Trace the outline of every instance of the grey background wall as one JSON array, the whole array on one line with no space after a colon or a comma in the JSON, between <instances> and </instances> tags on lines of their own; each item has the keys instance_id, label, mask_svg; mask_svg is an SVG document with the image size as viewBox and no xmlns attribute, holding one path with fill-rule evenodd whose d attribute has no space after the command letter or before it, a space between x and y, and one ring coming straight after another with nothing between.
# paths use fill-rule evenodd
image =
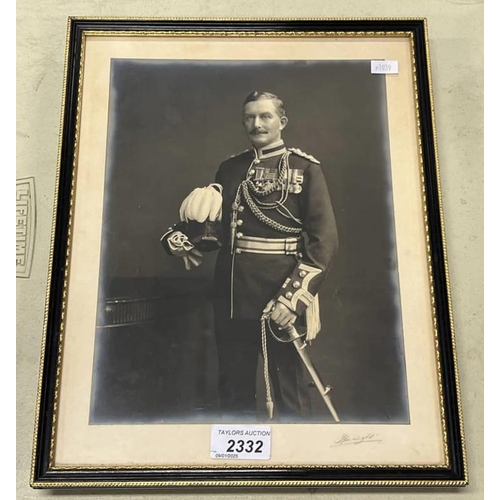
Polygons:
<instances>
[{"instance_id":1,"label":"grey background wall","mask_svg":"<svg viewBox=\"0 0 500 500\"><path fill-rule=\"evenodd\" d=\"M483 76L483 3L473 0L446 1L426 0L421 2L373 0L356 4L343 0L332 3L327 0L317 0L303 4L271 0L242 3L223 1L137 2L129 0L103 2L91 0L73 1L48 0L41 2L19 0L17 6L17 99L17 177L35 176L38 214L35 255L30 280L18 280L17 385L17 497L21 499L52 497L52 493L31 490L28 485L45 292L59 128L62 81L67 16L250 17L386 17L425 16L429 20L433 77L447 241L468 450L471 485L457 494L451 491L424 491L417 494L391 490L268 492L258 494L270 499L293 498L400 498L439 499L454 496L470 499L482 499L483 469L483 353L482 325L483 221L482 198ZM129 492L59 492L56 498L198 498L199 494L192 492ZM203 498L253 498L255 493L247 491L231 494L210 490Z\"/></svg>"}]
</instances>

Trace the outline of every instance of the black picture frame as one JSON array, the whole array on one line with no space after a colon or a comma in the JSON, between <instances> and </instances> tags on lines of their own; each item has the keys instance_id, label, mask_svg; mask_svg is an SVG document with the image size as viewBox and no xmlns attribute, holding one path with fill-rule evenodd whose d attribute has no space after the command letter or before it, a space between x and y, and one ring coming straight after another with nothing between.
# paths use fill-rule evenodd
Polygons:
<instances>
[{"instance_id":1,"label":"black picture frame","mask_svg":"<svg viewBox=\"0 0 500 500\"><path fill-rule=\"evenodd\" d=\"M57 190L49 274L49 282L35 429L31 483L33 488L136 487L262 487L405 486L465 486L468 482L463 425L459 387L441 202L429 54L429 38L425 19L351 19L199 20L69 18L67 53ZM412 39L420 136L422 179L425 189L425 204L428 232L429 263L432 269L431 284L433 291L442 394L443 420L446 430L447 467L408 466L293 466L228 466L221 468L210 467L154 466L135 467L79 466L53 467L53 452L61 355L64 351L64 323L68 258L72 243L71 224L75 183L77 130L80 108L79 89L85 38L89 32L130 34L164 32L198 34L223 33L227 36L247 36L294 32L320 37L327 33L336 33L346 36L362 33L367 37L389 35L395 32Z\"/></svg>"}]
</instances>

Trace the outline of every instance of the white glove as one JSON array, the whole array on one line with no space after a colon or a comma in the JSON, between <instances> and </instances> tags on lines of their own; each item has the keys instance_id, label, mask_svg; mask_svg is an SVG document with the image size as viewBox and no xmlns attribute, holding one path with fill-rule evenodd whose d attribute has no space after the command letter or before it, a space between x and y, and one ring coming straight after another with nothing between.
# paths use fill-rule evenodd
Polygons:
<instances>
[{"instance_id":1,"label":"white glove","mask_svg":"<svg viewBox=\"0 0 500 500\"><path fill-rule=\"evenodd\" d=\"M196 249L194 247L186 235L179 231L175 231L167 236L167 242L172 255L183 258L185 267L187 270L191 270L192 268L197 267L202 264L202 254Z\"/></svg>"}]
</instances>

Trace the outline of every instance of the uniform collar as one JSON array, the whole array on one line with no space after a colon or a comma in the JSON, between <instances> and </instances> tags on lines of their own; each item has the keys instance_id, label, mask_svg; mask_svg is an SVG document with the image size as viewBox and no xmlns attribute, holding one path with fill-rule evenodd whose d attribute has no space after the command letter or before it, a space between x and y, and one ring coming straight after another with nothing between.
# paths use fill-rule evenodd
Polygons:
<instances>
[{"instance_id":1,"label":"uniform collar","mask_svg":"<svg viewBox=\"0 0 500 500\"><path fill-rule=\"evenodd\" d=\"M282 139L277 141L262 148L254 148L255 158L261 160L265 159L284 154L286 152L286 148Z\"/></svg>"}]
</instances>

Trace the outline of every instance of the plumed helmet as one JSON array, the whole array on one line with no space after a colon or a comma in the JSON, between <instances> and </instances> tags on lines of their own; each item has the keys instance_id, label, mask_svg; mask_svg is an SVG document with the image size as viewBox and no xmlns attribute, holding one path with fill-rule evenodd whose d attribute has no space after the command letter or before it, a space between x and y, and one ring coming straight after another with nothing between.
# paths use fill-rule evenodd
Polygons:
<instances>
[{"instance_id":1,"label":"plumed helmet","mask_svg":"<svg viewBox=\"0 0 500 500\"><path fill-rule=\"evenodd\" d=\"M220 248L221 244L221 236L222 230L221 226L222 208L222 185L214 183L206 187L194 189L185 199L182 203L179 212L181 221L186 222L185 231L186 235L191 243L199 250L205 252L214 250Z\"/></svg>"}]
</instances>

